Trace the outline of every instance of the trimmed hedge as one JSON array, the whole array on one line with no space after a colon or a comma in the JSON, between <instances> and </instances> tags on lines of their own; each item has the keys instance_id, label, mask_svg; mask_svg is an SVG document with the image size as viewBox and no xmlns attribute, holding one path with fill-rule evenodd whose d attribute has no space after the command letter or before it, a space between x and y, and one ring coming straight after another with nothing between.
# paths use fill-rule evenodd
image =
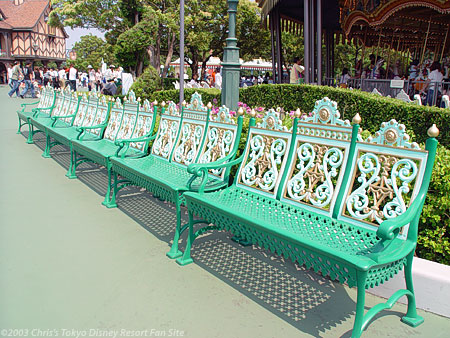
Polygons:
<instances>
[{"instance_id":1,"label":"trimmed hedge","mask_svg":"<svg viewBox=\"0 0 450 338\"><path fill-rule=\"evenodd\" d=\"M338 103L338 107L342 118L351 119L358 112L362 118L362 127L373 133L379 130L381 122L388 121L393 118L405 125L413 140L422 144L428 137L426 133L431 124L435 122L440 130L439 145L431 182L420 221L418 243L416 253L419 257L450 265L450 148L450 110L424 106L417 106L394 99L379 97L372 94L354 90L308 85L261 85L240 89L240 100L253 107L260 106L267 108L282 107L286 112L299 108L304 112L312 111L316 101L326 96ZM218 106L220 101L220 90L214 89L185 89L185 100L189 101L194 92L199 92L202 96L204 103L211 102ZM148 98L159 102L171 100L177 102L179 97L179 90L156 91ZM239 153L243 152L248 126L248 119L245 119L243 133L239 148Z\"/></svg>"},{"instance_id":2,"label":"trimmed hedge","mask_svg":"<svg viewBox=\"0 0 450 338\"><path fill-rule=\"evenodd\" d=\"M259 85L240 89L240 100L248 105L253 107L260 106L267 108L282 107L286 112L299 108L304 112L309 112L313 110L316 101L326 96L337 103L342 118L351 120L356 113L360 114L364 128L374 132L378 131L381 122L395 119L404 124L409 131L415 136L414 140L419 143L424 142L428 138L426 131L434 122L440 130L439 142L446 147L450 147L450 109L441 109L436 107L420 106L408 103L395 99L378 96L357 90L344 89L325 86L307 85L296 85L282 84L280 85ZM185 89L186 102L195 91L201 94L205 103L215 101L220 102L220 90L214 89ZM169 90L165 91L155 92L151 95L151 102L156 98L158 102L171 100L177 102L179 95L179 90Z\"/></svg>"}]
</instances>

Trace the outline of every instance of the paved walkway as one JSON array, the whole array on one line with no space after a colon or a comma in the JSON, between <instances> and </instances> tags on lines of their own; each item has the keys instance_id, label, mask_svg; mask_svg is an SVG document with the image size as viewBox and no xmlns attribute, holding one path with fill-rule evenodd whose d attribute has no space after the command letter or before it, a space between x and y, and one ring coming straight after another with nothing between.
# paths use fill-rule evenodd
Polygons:
<instances>
[{"instance_id":1,"label":"paved walkway","mask_svg":"<svg viewBox=\"0 0 450 338\"><path fill-rule=\"evenodd\" d=\"M135 336L150 336L223 337L349 337L354 318L355 290L339 285L258 248L244 248L229 240L230 234L223 232L206 235L196 243L193 250L194 264L182 268L166 257L176 217L171 205L159 201L137 188L130 188L119 195L119 209L108 209L102 206L106 180L105 171L94 165L86 164L81 168L78 180L69 180L64 176L70 159L67 149L61 146L52 150L53 159L41 158L44 143L42 136L36 135L38 141L32 145L25 144L26 127L23 135L16 135L17 123L16 110L24 100L7 98L5 86L0 88L1 115L0 136L1 176L0 219L0 329L28 329L28 336L99 337L117 333L116 337ZM366 331L364 337L449 337L450 320L419 310L426 323L414 329L399 321L406 306L399 304L389 311L382 312ZM375 304L380 298L368 296L368 306ZM0 336L17 336L13 331L0 331Z\"/></svg>"}]
</instances>

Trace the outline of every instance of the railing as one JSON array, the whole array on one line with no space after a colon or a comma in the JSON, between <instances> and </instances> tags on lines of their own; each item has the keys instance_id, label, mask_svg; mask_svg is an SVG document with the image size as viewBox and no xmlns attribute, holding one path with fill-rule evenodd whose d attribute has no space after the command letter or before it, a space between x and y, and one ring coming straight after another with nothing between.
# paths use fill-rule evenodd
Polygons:
<instances>
[{"instance_id":1,"label":"railing","mask_svg":"<svg viewBox=\"0 0 450 338\"><path fill-rule=\"evenodd\" d=\"M441 105L441 99L442 95L449 95L450 91L450 83L448 80L444 82L429 82L428 86L426 80L393 80L371 79L350 79L347 83L347 88L359 89L366 92L372 92L376 89L382 96L389 96L395 98L401 90L408 94L412 101L414 99L414 95L418 94L421 96L423 104L434 105L440 107ZM337 80L332 78L326 78L323 84L326 85L335 87L339 85Z\"/></svg>"}]
</instances>

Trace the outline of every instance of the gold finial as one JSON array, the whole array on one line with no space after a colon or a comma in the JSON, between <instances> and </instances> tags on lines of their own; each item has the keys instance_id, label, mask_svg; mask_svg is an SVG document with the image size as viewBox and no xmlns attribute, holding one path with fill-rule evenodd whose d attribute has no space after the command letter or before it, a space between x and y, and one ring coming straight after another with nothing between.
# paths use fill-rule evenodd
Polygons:
<instances>
[{"instance_id":1,"label":"gold finial","mask_svg":"<svg viewBox=\"0 0 450 338\"><path fill-rule=\"evenodd\" d=\"M362 120L358 112L353 118L352 120L353 124L360 124Z\"/></svg>"},{"instance_id":2,"label":"gold finial","mask_svg":"<svg viewBox=\"0 0 450 338\"><path fill-rule=\"evenodd\" d=\"M188 103L184 100L183 99L182 105L184 108L187 104Z\"/></svg>"},{"instance_id":3,"label":"gold finial","mask_svg":"<svg viewBox=\"0 0 450 338\"><path fill-rule=\"evenodd\" d=\"M301 116L301 112L300 108L297 108L297 109L294 114L294 115L296 118L300 118Z\"/></svg>"},{"instance_id":4,"label":"gold finial","mask_svg":"<svg viewBox=\"0 0 450 338\"><path fill-rule=\"evenodd\" d=\"M212 107L212 103L210 102L208 102L207 107L209 109L213 108Z\"/></svg>"},{"instance_id":5,"label":"gold finial","mask_svg":"<svg viewBox=\"0 0 450 338\"><path fill-rule=\"evenodd\" d=\"M165 107L166 103L164 101L162 102L161 103L161 107Z\"/></svg>"},{"instance_id":6,"label":"gold finial","mask_svg":"<svg viewBox=\"0 0 450 338\"><path fill-rule=\"evenodd\" d=\"M440 131L439 130L436 126L436 124L434 124L428 129L427 133L429 137L437 138L436 137L438 136Z\"/></svg>"},{"instance_id":7,"label":"gold finial","mask_svg":"<svg viewBox=\"0 0 450 338\"><path fill-rule=\"evenodd\" d=\"M154 106L157 106L158 105L158 101L156 99L153 103Z\"/></svg>"},{"instance_id":8,"label":"gold finial","mask_svg":"<svg viewBox=\"0 0 450 338\"><path fill-rule=\"evenodd\" d=\"M241 116L245 114L243 113L245 113L243 108L241 107L240 107L237 112L239 116L240 115Z\"/></svg>"},{"instance_id":9,"label":"gold finial","mask_svg":"<svg viewBox=\"0 0 450 338\"><path fill-rule=\"evenodd\" d=\"M256 115L256 112L253 108L250 113L250 115L253 119Z\"/></svg>"}]
</instances>

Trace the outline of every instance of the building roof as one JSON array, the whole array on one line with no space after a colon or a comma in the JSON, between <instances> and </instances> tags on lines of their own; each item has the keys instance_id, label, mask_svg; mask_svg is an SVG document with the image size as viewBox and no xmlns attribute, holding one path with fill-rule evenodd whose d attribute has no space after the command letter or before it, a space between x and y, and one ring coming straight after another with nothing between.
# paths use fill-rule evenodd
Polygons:
<instances>
[{"instance_id":1,"label":"building roof","mask_svg":"<svg viewBox=\"0 0 450 338\"><path fill-rule=\"evenodd\" d=\"M0 21L0 28L7 29L32 29L36 24L46 8L50 5L48 0L25 0L21 5L15 5L13 0L0 0L0 10L3 14L4 20Z\"/></svg>"}]
</instances>

